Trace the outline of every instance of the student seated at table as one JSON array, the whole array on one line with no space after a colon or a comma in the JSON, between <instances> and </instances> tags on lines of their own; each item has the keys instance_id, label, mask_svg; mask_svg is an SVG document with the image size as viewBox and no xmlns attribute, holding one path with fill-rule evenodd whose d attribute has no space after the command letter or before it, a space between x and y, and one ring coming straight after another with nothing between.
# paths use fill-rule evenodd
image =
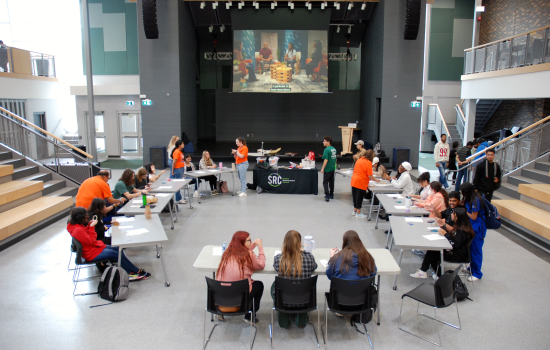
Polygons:
<instances>
[{"instance_id":1,"label":"student seated at table","mask_svg":"<svg viewBox=\"0 0 550 350\"><path fill-rule=\"evenodd\" d=\"M77 239L82 246L82 258L91 263L100 260L109 259L113 261L118 261L119 248L108 245L97 239L95 228L98 222L97 220L91 220L85 208L81 207L76 207L71 210L69 222L67 226L67 230L73 238ZM145 279L150 278L151 274L142 269L138 268L130 262L122 251L121 258L121 267L130 275L132 279Z\"/></svg>"},{"instance_id":2,"label":"student seated at table","mask_svg":"<svg viewBox=\"0 0 550 350\"><path fill-rule=\"evenodd\" d=\"M135 188L139 190L150 190L149 183L149 177L146 169L144 168L140 168L136 174L135 177Z\"/></svg>"},{"instance_id":3,"label":"student seated at table","mask_svg":"<svg viewBox=\"0 0 550 350\"><path fill-rule=\"evenodd\" d=\"M186 154L184 158L184 174L185 178L188 179L192 179L192 181L188 184L195 184L195 190L194 197L198 197L199 196L198 191L198 183L197 179L186 176L185 175L185 173L192 171L195 171L196 169L194 165L191 161L192 160L192 156L190 154Z\"/></svg>"},{"instance_id":4,"label":"student seated at table","mask_svg":"<svg viewBox=\"0 0 550 350\"><path fill-rule=\"evenodd\" d=\"M278 254L274 257L274 262L273 267L278 273L279 277L290 279L302 279L309 278L318 266L313 255L310 253L302 250L301 235L296 230L291 230L286 233L283 244L282 253ZM290 315L286 313L278 312L278 322L280 327L287 328L290 324ZM296 325L300 328L304 328L308 322L308 313L296 314ZM274 283L270 291L274 299Z\"/></svg>"},{"instance_id":5,"label":"student seated at table","mask_svg":"<svg viewBox=\"0 0 550 350\"><path fill-rule=\"evenodd\" d=\"M460 262L468 260L468 246L474 237L475 235L466 209L462 207L457 207L451 215L452 219L455 223L450 233L443 229L440 229L438 233L448 239L448 240L452 247L452 250L443 250L444 261L453 262ZM433 278L437 280L437 277L441 276L440 263L440 251L427 251L420 269L410 276L414 278L427 278L427 271L431 266L433 271L437 271L437 275L433 274Z\"/></svg>"},{"instance_id":6,"label":"student seated at table","mask_svg":"<svg viewBox=\"0 0 550 350\"><path fill-rule=\"evenodd\" d=\"M374 176L383 177L386 173L387 175L387 171L384 165L381 164L378 157L374 157L372 162L373 174Z\"/></svg>"},{"instance_id":7,"label":"student seated at table","mask_svg":"<svg viewBox=\"0 0 550 350\"><path fill-rule=\"evenodd\" d=\"M116 199L123 197L129 200L141 196L148 193L144 190L139 190L134 187L135 181L134 173L132 169L126 169L121 176L119 180L115 185L113 192L113 197Z\"/></svg>"},{"instance_id":8,"label":"student seated at table","mask_svg":"<svg viewBox=\"0 0 550 350\"><path fill-rule=\"evenodd\" d=\"M158 174L156 174L156 169L154 164L152 163L148 163L144 165L145 170L147 171L148 177L148 183L153 183L159 179L162 174L166 172L166 169L164 169Z\"/></svg>"},{"instance_id":9,"label":"student seated at table","mask_svg":"<svg viewBox=\"0 0 550 350\"><path fill-rule=\"evenodd\" d=\"M106 170L100 170L97 175L84 181L79 188L76 197L76 206L87 208L89 208L94 198L100 198L105 200L108 204L112 204L115 206L109 205L108 208L115 209L105 215L108 216L116 215L116 208L122 206L126 200L125 198L119 198L115 199L108 184L109 176L109 172Z\"/></svg>"},{"instance_id":10,"label":"student seated at table","mask_svg":"<svg viewBox=\"0 0 550 350\"><path fill-rule=\"evenodd\" d=\"M256 314L260 307L260 303L264 288L263 282L251 280L251 277L254 272L265 268L265 257L262 240L257 238L253 243L249 233L244 231L237 231L233 236L231 241L222 256L222 258L216 274L216 280L226 282L233 282L248 279L250 288L250 300L254 299L254 305L251 304L250 311L253 311L253 305ZM244 322L251 324L255 318L256 323L259 321L257 317L251 318L251 314L247 313L244 318ZM253 250L257 245L259 248L259 254L257 257Z\"/></svg>"},{"instance_id":11,"label":"student seated at table","mask_svg":"<svg viewBox=\"0 0 550 350\"><path fill-rule=\"evenodd\" d=\"M218 167L217 166L214 161L210 158L210 154L209 151L205 150L199 163L199 170L215 169ZM212 195L216 195L218 194L217 187L217 180L216 176L212 175L211 175L201 178L209 182L212 194Z\"/></svg>"},{"instance_id":12,"label":"student seated at table","mask_svg":"<svg viewBox=\"0 0 550 350\"><path fill-rule=\"evenodd\" d=\"M445 210L449 205L449 199L448 195L446 191L439 182L435 181L431 182L428 191L428 198L425 200L415 198L411 198L416 206L423 208L427 206L430 206L441 212ZM432 211L428 217L435 217Z\"/></svg>"},{"instance_id":13,"label":"student seated at table","mask_svg":"<svg viewBox=\"0 0 550 350\"><path fill-rule=\"evenodd\" d=\"M403 162L398 169L398 173L396 177L391 177L386 174L383 179L390 181L391 185L395 187L403 190L402 195L407 196L414 194L414 190L412 181L409 173L412 169L411 163L407 162Z\"/></svg>"},{"instance_id":14,"label":"student seated at table","mask_svg":"<svg viewBox=\"0 0 550 350\"><path fill-rule=\"evenodd\" d=\"M110 224L112 220L112 217L105 218L105 213L110 211L109 207L105 206L105 201L100 198L95 198L92 203L88 209L89 218L94 218L92 217L97 216L97 223L94 227L97 235L97 239L103 242L107 245L111 245L111 237L105 237L106 228L104 224Z\"/></svg>"},{"instance_id":15,"label":"student seated at table","mask_svg":"<svg viewBox=\"0 0 550 350\"><path fill-rule=\"evenodd\" d=\"M448 232L452 231L455 223L452 218L452 214L457 207L463 207L460 203L461 196L459 192L455 191L451 191L448 196L449 196L449 206L445 210L441 211L437 210L434 206L430 205L426 205L425 209L433 213L435 218L436 223L443 229Z\"/></svg>"},{"instance_id":16,"label":"student seated at table","mask_svg":"<svg viewBox=\"0 0 550 350\"><path fill-rule=\"evenodd\" d=\"M417 190L417 194L411 195L411 198L415 198L425 200L429 197L428 196L430 188L430 173L428 172L424 172L418 177L417 181L420 187L418 191Z\"/></svg>"},{"instance_id":17,"label":"student seated at table","mask_svg":"<svg viewBox=\"0 0 550 350\"><path fill-rule=\"evenodd\" d=\"M329 280L333 277L346 280L360 280L375 276L377 271L374 259L364 246L356 231L350 230L344 233L343 238L342 250L338 252L338 248L332 248L330 251L330 259L327 266L326 273ZM337 316L343 317L343 315L336 313Z\"/></svg>"}]
</instances>

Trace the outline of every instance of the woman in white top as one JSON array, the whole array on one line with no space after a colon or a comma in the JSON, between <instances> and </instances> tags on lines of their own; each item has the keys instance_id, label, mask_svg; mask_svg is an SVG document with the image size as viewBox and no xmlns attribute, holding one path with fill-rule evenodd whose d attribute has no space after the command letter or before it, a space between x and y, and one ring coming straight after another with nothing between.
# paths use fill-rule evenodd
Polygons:
<instances>
[{"instance_id":1,"label":"woman in white top","mask_svg":"<svg viewBox=\"0 0 550 350\"><path fill-rule=\"evenodd\" d=\"M418 177L417 181L421 188L421 191L419 195L411 195L412 198L417 198L422 200L426 200L428 197L430 190L429 192L430 178L430 173L428 172L424 172Z\"/></svg>"},{"instance_id":2,"label":"woman in white top","mask_svg":"<svg viewBox=\"0 0 550 350\"><path fill-rule=\"evenodd\" d=\"M216 169L217 167L215 163L210 157L209 151L205 150L203 153L202 158L199 163L199 169L201 170L212 169ZM218 193L217 189L216 188L217 180L216 176L212 175L211 175L201 178L210 183L210 184L212 195L217 195Z\"/></svg>"},{"instance_id":3,"label":"woman in white top","mask_svg":"<svg viewBox=\"0 0 550 350\"><path fill-rule=\"evenodd\" d=\"M172 155L172 151L175 147L175 143L179 140L179 137L175 135L173 135L168 145L167 149L169 166L170 166L170 169L172 169L172 161L173 163Z\"/></svg>"},{"instance_id":4,"label":"woman in white top","mask_svg":"<svg viewBox=\"0 0 550 350\"><path fill-rule=\"evenodd\" d=\"M294 44L289 42L288 49L285 54L285 61L287 62L287 66L292 68L293 75L294 73L295 75L294 68L296 61L296 51L294 48Z\"/></svg>"}]
</instances>

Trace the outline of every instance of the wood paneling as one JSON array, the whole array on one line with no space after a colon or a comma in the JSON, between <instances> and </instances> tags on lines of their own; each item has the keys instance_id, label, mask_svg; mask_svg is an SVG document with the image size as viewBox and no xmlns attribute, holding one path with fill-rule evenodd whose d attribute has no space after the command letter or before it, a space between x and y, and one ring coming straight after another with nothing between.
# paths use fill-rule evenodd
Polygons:
<instances>
[{"instance_id":1,"label":"wood paneling","mask_svg":"<svg viewBox=\"0 0 550 350\"><path fill-rule=\"evenodd\" d=\"M0 185L0 206L5 204L27 196L43 190L43 181L12 181L4 184Z\"/></svg>"},{"instance_id":2,"label":"wood paneling","mask_svg":"<svg viewBox=\"0 0 550 350\"><path fill-rule=\"evenodd\" d=\"M550 184L520 184L518 192L527 196L533 198L542 202L550 204Z\"/></svg>"},{"instance_id":3,"label":"wood paneling","mask_svg":"<svg viewBox=\"0 0 550 350\"><path fill-rule=\"evenodd\" d=\"M10 59L11 63L10 67L11 67L13 72L23 74L32 75L32 70L30 52L28 51L15 48L11 48L11 55Z\"/></svg>"},{"instance_id":4,"label":"wood paneling","mask_svg":"<svg viewBox=\"0 0 550 350\"><path fill-rule=\"evenodd\" d=\"M0 177L9 175L13 174L13 165L0 165Z\"/></svg>"},{"instance_id":5,"label":"wood paneling","mask_svg":"<svg viewBox=\"0 0 550 350\"><path fill-rule=\"evenodd\" d=\"M538 234L549 240L550 238L550 213L519 200L493 200L492 203L498 210L500 215L516 223L521 226Z\"/></svg>"}]
</instances>

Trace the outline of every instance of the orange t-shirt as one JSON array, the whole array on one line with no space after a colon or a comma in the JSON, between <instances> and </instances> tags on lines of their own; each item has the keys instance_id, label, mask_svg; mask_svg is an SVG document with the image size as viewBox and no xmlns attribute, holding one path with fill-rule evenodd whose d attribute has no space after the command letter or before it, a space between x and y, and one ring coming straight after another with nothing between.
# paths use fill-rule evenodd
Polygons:
<instances>
[{"instance_id":1,"label":"orange t-shirt","mask_svg":"<svg viewBox=\"0 0 550 350\"><path fill-rule=\"evenodd\" d=\"M351 186L363 190L367 190L369 184L370 178L369 180L369 175L373 175L372 166L372 162L363 157L356 161L353 171L351 182Z\"/></svg>"},{"instance_id":2,"label":"orange t-shirt","mask_svg":"<svg viewBox=\"0 0 550 350\"><path fill-rule=\"evenodd\" d=\"M173 154L174 168L174 169L181 168L185 166L184 161L184 156L182 152L178 149L176 149Z\"/></svg>"},{"instance_id":3,"label":"orange t-shirt","mask_svg":"<svg viewBox=\"0 0 550 350\"><path fill-rule=\"evenodd\" d=\"M99 198L104 199L112 196L111 190L108 184L102 179L98 176L95 176L84 181L80 187L76 196L76 207L83 207L87 210L92 202L94 198Z\"/></svg>"},{"instance_id":4,"label":"orange t-shirt","mask_svg":"<svg viewBox=\"0 0 550 350\"><path fill-rule=\"evenodd\" d=\"M239 147L237 151L242 155L244 155L244 157L242 158L238 157L235 153L236 164L239 164L248 161L248 149L246 145L243 145Z\"/></svg>"}]
</instances>

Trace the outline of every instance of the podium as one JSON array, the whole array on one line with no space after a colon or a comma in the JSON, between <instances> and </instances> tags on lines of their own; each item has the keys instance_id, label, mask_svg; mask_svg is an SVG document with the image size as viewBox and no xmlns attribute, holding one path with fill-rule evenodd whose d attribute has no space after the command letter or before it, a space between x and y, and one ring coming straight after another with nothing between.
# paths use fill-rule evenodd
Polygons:
<instances>
[{"instance_id":1,"label":"podium","mask_svg":"<svg viewBox=\"0 0 550 350\"><path fill-rule=\"evenodd\" d=\"M351 148L353 141L353 134L354 130L361 130L360 128L354 127L342 126L337 127L340 128L342 133L342 143L343 149L341 153L341 156L351 153Z\"/></svg>"}]
</instances>

